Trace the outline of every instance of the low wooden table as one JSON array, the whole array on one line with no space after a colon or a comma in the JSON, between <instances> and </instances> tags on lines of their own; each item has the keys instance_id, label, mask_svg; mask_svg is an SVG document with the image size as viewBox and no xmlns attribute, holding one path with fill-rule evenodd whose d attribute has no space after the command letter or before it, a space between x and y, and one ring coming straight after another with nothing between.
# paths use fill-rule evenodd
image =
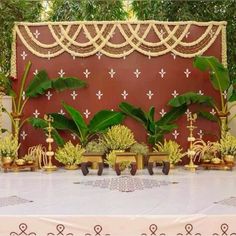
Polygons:
<instances>
[{"instance_id":1,"label":"low wooden table","mask_svg":"<svg viewBox=\"0 0 236 236\"><path fill-rule=\"evenodd\" d=\"M232 170L235 165L234 163L224 163L216 164L208 163L204 163L199 166L202 167L207 170Z\"/></svg>"},{"instance_id":2,"label":"low wooden table","mask_svg":"<svg viewBox=\"0 0 236 236\"><path fill-rule=\"evenodd\" d=\"M5 173L9 172L10 171L18 172L18 171L22 170L26 170L35 171L37 168L35 164L33 164L35 163L31 164L18 165L14 163L12 164L2 164L2 168Z\"/></svg>"},{"instance_id":3,"label":"low wooden table","mask_svg":"<svg viewBox=\"0 0 236 236\"><path fill-rule=\"evenodd\" d=\"M170 164L168 156L168 153L160 152L152 152L148 153L149 158L148 161L148 171L150 175L154 175L153 168L154 163L161 163L162 165L162 170L163 174L168 175L170 168Z\"/></svg>"},{"instance_id":4,"label":"low wooden table","mask_svg":"<svg viewBox=\"0 0 236 236\"><path fill-rule=\"evenodd\" d=\"M97 175L102 175L104 167L103 158L102 159L103 154L101 153L84 153L83 156L83 162L81 164L81 169L84 176L85 176L89 173L88 164L91 163L98 163L98 170Z\"/></svg>"},{"instance_id":5,"label":"low wooden table","mask_svg":"<svg viewBox=\"0 0 236 236\"><path fill-rule=\"evenodd\" d=\"M137 170L136 155L136 153L126 152L117 152L115 153L116 155L115 170L117 175L120 175L121 173L120 167L120 163L124 161L128 161L132 163L129 165L131 166L131 170L130 171L131 175L135 175Z\"/></svg>"}]
</instances>

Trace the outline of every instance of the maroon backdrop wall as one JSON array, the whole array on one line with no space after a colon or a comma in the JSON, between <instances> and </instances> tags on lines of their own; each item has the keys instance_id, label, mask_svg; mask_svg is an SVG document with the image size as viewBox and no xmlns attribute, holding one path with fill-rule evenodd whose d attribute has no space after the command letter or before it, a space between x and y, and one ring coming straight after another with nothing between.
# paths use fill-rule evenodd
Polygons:
<instances>
[{"instance_id":1,"label":"maroon backdrop wall","mask_svg":"<svg viewBox=\"0 0 236 236\"><path fill-rule=\"evenodd\" d=\"M77 108L84 116L87 121L97 112L102 109L111 109L118 110L118 104L123 101L129 102L146 110L151 106L155 106L156 110L156 119L164 114L168 109L167 102L177 94L181 94L188 91L192 91L201 93L205 95L210 95L218 99L218 94L212 87L209 81L208 74L200 72L192 66L193 58L183 58L170 52L164 55L156 57L149 57L136 51L125 57L117 58L113 58L103 55L96 54L85 58L78 57L74 58L69 54L65 52L57 57L46 59L41 58L31 53L22 41L17 34L16 43L17 79L16 86L19 87L24 68L28 61L32 61L32 67L27 82L32 78L34 71L42 69L46 69L51 78L62 76L76 76L88 83L88 87L84 89L59 93L49 91L53 96L48 96L44 95L39 98L30 100L24 112L24 116L34 116L43 117L44 114L50 112L64 112L61 103L63 101ZM20 132L21 148L21 152L25 153L28 147L41 143L44 143L45 137L42 131L36 130L26 123ZM186 116L183 116L178 122L179 128L168 136L186 147L188 131L186 128ZM28 27L32 33L39 32L37 38L40 42L47 43L52 43L54 40L46 25L32 25ZM201 136L201 130L213 134L218 134L217 125L213 123L199 119L197 123L198 128L195 132L196 137ZM142 126L129 118L124 123L133 130L138 141L146 141L146 133ZM185 42L190 42L195 40L206 31L206 27L192 25L183 40ZM221 57L221 33L207 51L204 52L205 55L213 55L219 58ZM115 42L119 42L122 37L117 31L111 39ZM149 35L150 39L154 41L154 35Z\"/></svg>"}]
</instances>

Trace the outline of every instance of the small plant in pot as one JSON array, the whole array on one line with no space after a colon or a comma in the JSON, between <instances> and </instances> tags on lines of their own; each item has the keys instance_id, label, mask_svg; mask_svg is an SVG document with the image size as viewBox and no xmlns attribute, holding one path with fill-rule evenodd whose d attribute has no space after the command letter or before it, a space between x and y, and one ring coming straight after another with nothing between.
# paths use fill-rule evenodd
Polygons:
<instances>
[{"instance_id":1,"label":"small plant in pot","mask_svg":"<svg viewBox=\"0 0 236 236\"><path fill-rule=\"evenodd\" d=\"M221 162L217 156L218 150L218 143L214 142L209 142L211 141L205 142L205 141L201 139L197 139L193 144L192 150L195 152L194 157L194 161L201 161L204 163L219 163Z\"/></svg>"},{"instance_id":2,"label":"small plant in pot","mask_svg":"<svg viewBox=\"0 0 236 236\"><path fill-rule=\"evenodd\" d=\"M236 137L232 135L228 132L220 139L220 141L218 143L218 149L221 155L221 156L226 163L233 163L236 155Z\"/></svg>"},{"instance_id":3,"label":"small plant in pot","mask_svg":"<svg viewBox=\"0 0 236 236\"><path fill-rule=\"evenodd\" d=\"M90 159L88 160L92 161L92 169L98 169L99 165L98 163L101 162L103 163L103 156L107 150L107 149L103 141L100 139L96 140L96 139L87 143L87 144L85 148L86 150L84 154L83 154L85 158Z\"/></svg>"},{"instance_id":4,"label":"small plant in pot","mask_svg":"<svg viewBox=\"0 0 236 236\"><path fill-rule=\"evenodd\" d=\"M87 144L85 148L86 149L85 153L97 153L101 155L104 155L107 150L107 148L102 140L98 139L100 140L93 140L87 143Z\"/></svg>"},{"instance_id":5,"label":"small plant in pot","mask_svg":"<svg viewBox=\"0 0 236 236\"><path fill-rule=\"evenodd\" d=\"M130 149L130 152L136 153L137 167L137 169L142 169L144 168L144 164L143 157L147 155L149 150L148 146L144 143L136 143L132 145Z\"/></svg>"},{"instance_id":6,"label":"small plant in pot","mask_svg":"<svg viewBox=\"0 0 236 236\"><path fill-rule=\"evenodd\" d=\"M18 150L20 146L20 145L15 137L11 134L7 134L5 137L1 138L0 143L0 157L3 164L10 164L17 158L18 154Z\"/></svg>"},{"instance_id":7,"label":"small plant in pot","mask_svg":"<svg viewBox=\"0 0 236 236\"><path fill-rule=\"evenodd\" d=\"M61 163L65 165L65 169L72 170L74 170L78 168L78 163L79 165L82 161L83 156L82 156L85 151L84 147L83 149L79 144L74 145L71 141L68 141L63 147L59 147L56 151L55 155L55 159L57 160Z\"/></svg>"},{"instance_id":8,"label":"small plant in pot","mask_svg":"<svg viewBox=\"0 0 236 236\"><path fill-rule=\"evenodd\" d=\"M168 140L165 139L163 143L159 142L155 144L154 151L157 152L164 152L168 153L169 160L172 168L174 168L175 165L182 160L182 158L187 154L183 153L183 149L181 147L176 141Z\"/></svg>"}]
</instances>

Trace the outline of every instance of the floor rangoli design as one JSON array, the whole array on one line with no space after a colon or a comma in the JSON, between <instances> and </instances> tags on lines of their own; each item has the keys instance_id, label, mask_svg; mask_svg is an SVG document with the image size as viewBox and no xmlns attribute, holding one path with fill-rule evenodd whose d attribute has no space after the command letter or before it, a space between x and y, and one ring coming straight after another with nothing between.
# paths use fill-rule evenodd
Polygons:
<instances>
[{"instance_id":1,"label":"floor rangoli design","mask_svg":"<svg viewBox=\"0 0 236 236\"><path fill-rule=\"evenodd\" d=\"M226 206L231 206L236 207L236 197L229 197L231 198L224 199L220 201L214 203L217 204L218 204Z\"/></svg>"},{"instance_id":2,"label":"floor rangoli design","mask_svg":"<svg viewBox=\"0 0 236 236\"><path fill-rule=\"evenodd\" d=\"M7 197L0 197L0 209L1 207L12 206L22 204L30 203L33 202L33 201L21 198L17 196L9 196Z\"/></svg>"},{"instance_id":3,"label":"floor rangoli design","mask_svg":"<svg viewBox=\"0 0 236 236\"><path fill-rule=\"evenodd\" d=\"M172 184L177 184L177 182L163 181L159 181L155 179L141 178L129 176L122 176L120 177L108 178L99 180L95 180L76 182L73 184L80 184L88 186L104 188L104 189L117 190L121 192L132 192L140 190L149 189L158 187L165 186Z\"/></svg>"}]
</instances>

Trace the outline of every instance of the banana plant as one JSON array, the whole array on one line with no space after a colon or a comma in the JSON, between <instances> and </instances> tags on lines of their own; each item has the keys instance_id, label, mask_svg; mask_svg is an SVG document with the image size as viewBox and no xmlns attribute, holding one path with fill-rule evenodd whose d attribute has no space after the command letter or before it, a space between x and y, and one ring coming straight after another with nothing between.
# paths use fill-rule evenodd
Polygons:
<instances>
[{"instance_id":1,"label":"banana plant","mask_svg":"<svg viewBox=\"0 0 236 236\"><path fill-rule=\"evenodd\" d=\"M27 120L28 118L22 121L21 119L23 115L24 109L29 99L35 98L46 93L50 89L58 91L62 91L67 89L71 89L82 88L86 86L86 82L74 77L66 77L51 79L48 76L47 72L44 70L39 71L33 78L26 87L26 80L28 76L32 63L28 62L26 65L21 82L19 91L17 92L11 89L10 94L13 98L13 110L10 114L5 108L4 110L8 115L12 121L14 133L15 137L18 139L20 129ZM23 93L25 90L25 97L23 100Z\"/></svg>"},{"instance_id":2,"label":"banana plant","mask_svg":"<svg viewBox=\"0 0 236 236\"><path fill-rule=\"evenodd\" d=\"M62 130L71 132L77 136L82 146L85 146L88 142L90 140L95 136L102 133L110 127L121 123L125 117L123 113L114 111L106 110L102 110L96 113L87 125L83 117L80 112L71 106L63 102L62 104L69 116L69 118L63 115L55 113L49 114L53 117L54 121L52 125L56 131ZM39 118L30 118L29 121L35 128L44 128L45 124L45 121ZM55 140L58 145L63 145L62 139L58 133L54 133Z\"/></svg>"},{"instance_id":3,"label":"banana plant","mask_svg":"<svg viewBox=\"0 0 236 236\"><path fill-rule=\"evenodd\" d=\"M206 71L210 72L210 80L212 85L214 89L218 91L220 96L220 104L214 103L214 107L220 120L221 137L222 135L223 137L228 129L228 120L229 112L230 108L228 106L228 102L231 102L236 101L236 96L235 81L230 79L228 70L223 64L218 61L218 59L212 56L196 56L194 60L193 65L197 68L202 71ZM227 97L225 100L224 95L225 91L227 93Z\"/></svg>"},{"instance_id":4,"label":"banana plant","mask_svg":"<svg viewBox=\"0 0 236 236\"><path fill-rule=\"evenodd\" d=\"M123 102L119 104L119 106L120 110L125 114L130 117L134 119L143 125L147 133L148 138L148 142L153 145L159 141L163 141L164 137L165 134L169 133L178 127L175 123L175 122L178 118L182 116L187 109L187 107L185 104L177 108L173 108L162 117L158 120L155 120L154 116L155 114L155 108L151 106L148 112L143 111L141 108L137 107L125 102Z\"/></svg>"},{"instance_id":5,"label":"banana plant","mask_svg":"<svg viewBox=\"0 0 236 236\"><path fill-rule=\"evenodd\" d=\"M194 59L193 65L197 68L202 71L209 71L210 73L210 80L212 85L214 89L218 91L220 96L220 105L215 102L214 103L214 107L219 115L226 115L228 114L228 110L227 101L224 97L223 93L228 91L229 92L228 99L233 99L233 91L231 81L230 81L228 69L224 67L222 63L220 63L216 57L212 56L196 56Z\"/></svg>"}]
</instances>

